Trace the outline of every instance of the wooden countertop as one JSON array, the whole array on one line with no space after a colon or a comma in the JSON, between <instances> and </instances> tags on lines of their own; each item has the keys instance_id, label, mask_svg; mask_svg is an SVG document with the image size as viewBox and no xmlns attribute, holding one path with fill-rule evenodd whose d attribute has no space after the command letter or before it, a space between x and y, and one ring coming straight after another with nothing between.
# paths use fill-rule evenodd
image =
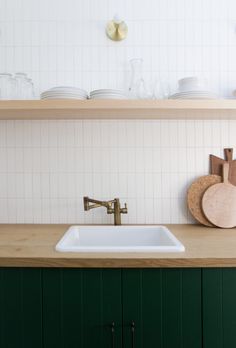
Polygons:
<instances>
[{"instance_id":1,"label":"wooden countertop","mask_svg":"<svg viewBox=\"0 0 236 348\"><path fill-rule=\"evenodd\" d=\"M0 267L76 267L80 268L85 267L123 268L174 267L236 267L236 229L226 229L210 228L197 225L167 225L171 232L184 244L186 251L183 253L142 253L135 254L127 253L100 253L94 254L62 253L56 252L54 248L56 244L65 232L69 226L67 225L42 225L2 224L0 227Z\"/></svg>"}]
</instances>

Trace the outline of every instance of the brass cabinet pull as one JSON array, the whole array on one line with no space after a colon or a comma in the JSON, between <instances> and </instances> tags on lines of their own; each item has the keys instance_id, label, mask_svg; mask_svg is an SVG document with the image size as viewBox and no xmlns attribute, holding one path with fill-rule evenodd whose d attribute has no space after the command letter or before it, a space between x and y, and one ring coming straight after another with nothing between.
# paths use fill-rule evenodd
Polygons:
<instances>
[{"instance_id":1,"label":"brass cabinet pull","mask_svg":"<svg viewBox=\"0 0 236 348\"><path fill-rule=\"evenodd\" d=\"M115 348L115 324L113 321L111 324L111 332L112 344L112 348Z\"/></svg>"},{"instance_id":2,"label":"brass cabinet pull","mask_svg":"<svg viewBox=\"0 0 236 348\"><path fill-rule=\"evenodd\" d=\"M133 320L131 323L131 328L132 342L132 348L136 347L135 346L135 323Z\"/></svg>"}]
</instances>

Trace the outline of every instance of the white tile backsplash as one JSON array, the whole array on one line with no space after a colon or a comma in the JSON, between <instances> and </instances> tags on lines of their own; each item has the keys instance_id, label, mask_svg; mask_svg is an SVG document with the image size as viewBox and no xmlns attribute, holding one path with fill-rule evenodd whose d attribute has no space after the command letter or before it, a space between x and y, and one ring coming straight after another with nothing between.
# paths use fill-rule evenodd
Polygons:
<instances>
[{"instance_id":1,"label":"white tile backsplash","mask_svg":"<svg viewBox=\"0 0 236 348\"><path fill-rule=\"evenodd\" d=\"M221 156L224 145L236 147L236 140L232 137L236 132L236 121L173 121L143 120L135 121L123 120L77 121L66 120L62 121L0 121L1 132L6 141L0 147L0 204L1 208L0 223L34 223L38 222L47 223L107 223L112 221L112 217L108 216L103 208L84 213L82 200L84 195L104 199L120 197L122 203L127 202L130 214L123 216L123 221L129 223L180 223L193 222L186 209L186 190L191 181L198 176L206 174L209 169L209 152Z\"/></svg>"},{"instance_id":2,"label":"white tile backsplash","mask_svg":"<svg viewBox=\"0 0 236 348\"><path fill-rule=\"evenodd\" d=\"M110 223L112 219L103 208L84 213L82 199L84 195L105 199L120 197L122 202L128 202L129 214L121 216L126 223L184 223L193 221L186 208L186 189L193 179L209 171L209 152L222 157L224 147L236 147L236 121L117 120L108 121L72 120L45 121L0 121L0 223ZM229 97L236 86L236 0L148 0L144 3L140 0L66 0L0 0L0 72L26 72L33 78L37 96L42 91L55 85L74 85L89 90L99 88L127 88L130 74L128 60L139 56L144 59L144 76L149 80L161 79L170 83L171 91L175 91L177 79L189 75L199 75L209 79L209 86L223 97ZM104 32L105 23L117 13L127 21L129 33L125 41L117 43L108 40Z\"/></svg>"}]
</instances>

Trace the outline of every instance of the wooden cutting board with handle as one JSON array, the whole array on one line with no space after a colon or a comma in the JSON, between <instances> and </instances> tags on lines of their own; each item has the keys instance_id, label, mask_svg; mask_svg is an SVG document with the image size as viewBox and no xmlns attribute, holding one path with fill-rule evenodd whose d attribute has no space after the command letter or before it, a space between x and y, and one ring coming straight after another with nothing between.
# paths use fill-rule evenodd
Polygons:
<instances>
[{"instance_id":1,"label":"wooden cutting board with handle","mask_svg":"<svg viewBox=\"0 0 236 348\"><path fill-rule=\"evenodd\" d=\"M205 215L210 222L215 225L222 228L231 228L236 226L236 187L229 182L229 163L227 162L223 164L223 183L219 183L212 186L207 189L204 194L202 200L202 208Z\"/></svg>"},{"instance_id":2,"label":"wooden cutting board with handle","mask_svg":"<svg viewBox=\"0 0 236 348\"><path fill-rule=\"evenodd\" d=\"M231 148L225 148L224 150L225 160L216 156L212 155L210 155L210 174L219 175L223 174L222 173L223 164L227 162L229 162L229 181L234 185L236 185L236 160L233 160L233 149Z\"/></svg>"},{"instance_id":3,"label":"wooden cutting board with handle","mask_svg":"<svg viewBox=\"0 0 236 348\"><path fill-rule=\"evenodd\" d=\"M187 204L190 211L192 215L197 221L206 226L213 227L214 225L206 218L202 209L202 199L203 195L208 188L213 185L222 182L222 177L217 175L207 175L199 178L194 181L189 188L187 194Z\"/></svg>"}]
</instances>

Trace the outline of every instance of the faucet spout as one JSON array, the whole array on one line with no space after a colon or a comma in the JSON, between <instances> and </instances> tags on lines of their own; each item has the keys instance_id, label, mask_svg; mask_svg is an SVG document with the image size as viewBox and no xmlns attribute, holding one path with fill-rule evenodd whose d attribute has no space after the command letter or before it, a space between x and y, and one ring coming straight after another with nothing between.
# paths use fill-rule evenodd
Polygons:
<instances>
[{"instance_id":1,"label":"faucet spout","mask_svg":"<svg viewBox=\"0 0 236 348\"><path fill-rule=\"evenodd\" d=\"M88 197L84 197L83 199L84 203L84 210L87 211L91 209L103 206L104 207L107 209L107 214L114 214L114 224L117 225L121 225L121 214L127 214L128 212L127 206L126 202L124 208L121 208L119 198L115 198L114 200L106 201L102 201L94 199Z\"/></svg>"},{"instance_id":2,"label":"faucet spout","mask_svg":"<svg viewBox=\"0 0 236 348\"><path fill-rule=\"evenodd\" d=\"M110 202L102 201L97 200L89 198L90 197L85 197L83 198L84 202L84 210L87 211L91 209L96 208L102 206L106 207L108 209L110 206ZM93 204L90 204L91 203Z\"/></svg>"}]
</instances>

